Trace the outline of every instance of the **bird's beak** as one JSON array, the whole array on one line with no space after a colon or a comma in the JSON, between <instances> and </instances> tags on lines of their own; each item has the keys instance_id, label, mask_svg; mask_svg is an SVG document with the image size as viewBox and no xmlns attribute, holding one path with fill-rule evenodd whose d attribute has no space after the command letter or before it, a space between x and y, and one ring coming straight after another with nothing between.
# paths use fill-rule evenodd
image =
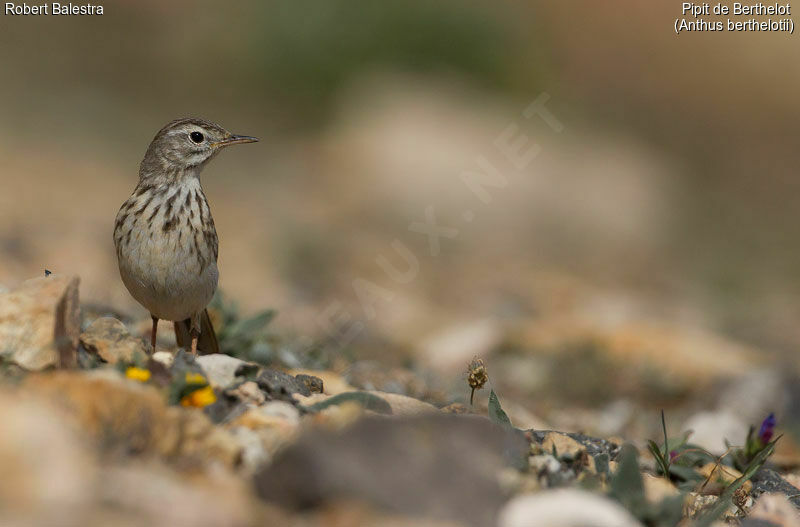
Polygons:
<instances>
[{"instance_id":1,"label":"bird's beak","mask_svg":"<svg viewBox=\"0 0 800 527\"><path fill-rule=\"evenodd\" d=\"M227 138L212 144L213 147L222 147L237 144L249 143L258 142L258 138L250 136L236 135L232 135Z\"/></svg>"}]
</instances>

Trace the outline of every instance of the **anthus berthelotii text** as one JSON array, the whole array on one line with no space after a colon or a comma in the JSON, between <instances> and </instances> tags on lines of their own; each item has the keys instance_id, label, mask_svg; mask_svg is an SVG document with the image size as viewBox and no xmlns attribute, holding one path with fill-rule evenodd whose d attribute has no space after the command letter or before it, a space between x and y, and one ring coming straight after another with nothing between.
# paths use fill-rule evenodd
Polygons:
<instances>
[{"instance_id":1,"label":"anthus berthelotii text","mask_svg":"<svg viewBox=\"0 0 800 527\"><path fill-rule=\"evenodd\" d=\"M178 346L191 347L192 352L214 353L219 350L206 308L216 290L218 279L217 259L218 253L218 239L209 206L200 184L199 175L205 164L225 146L258 141L254 137L234 135L214 123L194 118L174 120L160 130L152 141L140 166L138 183L132 194L119 210L114 229L114 238L121 277L130 294L150 312L153 320L151 343L154 351L158 319L174 321Z\"/></svg>"}]
</instances>

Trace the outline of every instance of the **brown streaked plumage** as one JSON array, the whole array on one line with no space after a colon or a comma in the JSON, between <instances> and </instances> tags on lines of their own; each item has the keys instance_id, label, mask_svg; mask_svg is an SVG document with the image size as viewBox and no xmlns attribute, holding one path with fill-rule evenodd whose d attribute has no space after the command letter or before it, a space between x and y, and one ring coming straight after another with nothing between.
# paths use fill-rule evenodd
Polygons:
<instances>
[{"instance_id":1,"label":"brown streaked plumage","mask_svg":"<svg viewBox=\"0 0 800 527\"><path fill-rule=\"evenodd\" d=\"M254 137L234 135L212 122L194 118L185 118L170 122L159 131L150 144L140 166L139 181L132 194L119 210L114 227L114 238L121 277L132 296L150 312L153 320L151 342L154 351L158 319L172 320L175 324L176 337L180 346L191 346L192 352L217 353L218 345L206 309L217 287L218 239L210 209L199 180L199 175L206 163L225 146L258 141Z\"/></svg>"}]
</instances>

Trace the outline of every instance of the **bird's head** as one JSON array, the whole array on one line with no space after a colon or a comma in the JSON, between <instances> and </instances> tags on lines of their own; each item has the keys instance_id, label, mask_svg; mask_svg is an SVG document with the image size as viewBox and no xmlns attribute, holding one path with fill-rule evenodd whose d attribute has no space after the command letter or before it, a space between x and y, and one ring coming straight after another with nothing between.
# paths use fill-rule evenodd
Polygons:
<instances>
[{"instance_id":1,"label":"bird's head","mask_svg":"<svg viewBox=\"0 0 800 527\"><path fill-rule=\"evenodd\" d=\"M226 146L237 144L256 142L258 138L233 134L215 123L197 118L185 118L171 121L158 132L150 144L141 165L140 172L141 177L162 174L183 173L189 171L199 171L207 162Z\"/></svg>"}]
</instances>

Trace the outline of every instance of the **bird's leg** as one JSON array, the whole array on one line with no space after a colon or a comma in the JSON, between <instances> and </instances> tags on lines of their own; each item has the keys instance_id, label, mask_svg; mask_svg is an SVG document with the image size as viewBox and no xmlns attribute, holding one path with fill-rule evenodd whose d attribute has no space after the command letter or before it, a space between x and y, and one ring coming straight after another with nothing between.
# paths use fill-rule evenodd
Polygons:
<instances>
[{"instance_id":1,"label":"bird's leg","mask_svg":"<svg viewBox=\"0 0 800 527\"><path fill-rule=\"evenodd\" d=\"M152 326L151 339L152 353L155 353L156 349L156 345L157 327L159 319L151 314L152 320Z\"/></svg>"},{"instance_id":2,"label":"bird's leg","mask_svg":"<svg viewBox=\"0 0 800 527\"><path fill-rule=\"evenodd\" d=\"M199 331L195 329L190 330L191 336L191 353L196 356L197 354L197 348L199 336Z\"/></svg>"}]
</instances>

